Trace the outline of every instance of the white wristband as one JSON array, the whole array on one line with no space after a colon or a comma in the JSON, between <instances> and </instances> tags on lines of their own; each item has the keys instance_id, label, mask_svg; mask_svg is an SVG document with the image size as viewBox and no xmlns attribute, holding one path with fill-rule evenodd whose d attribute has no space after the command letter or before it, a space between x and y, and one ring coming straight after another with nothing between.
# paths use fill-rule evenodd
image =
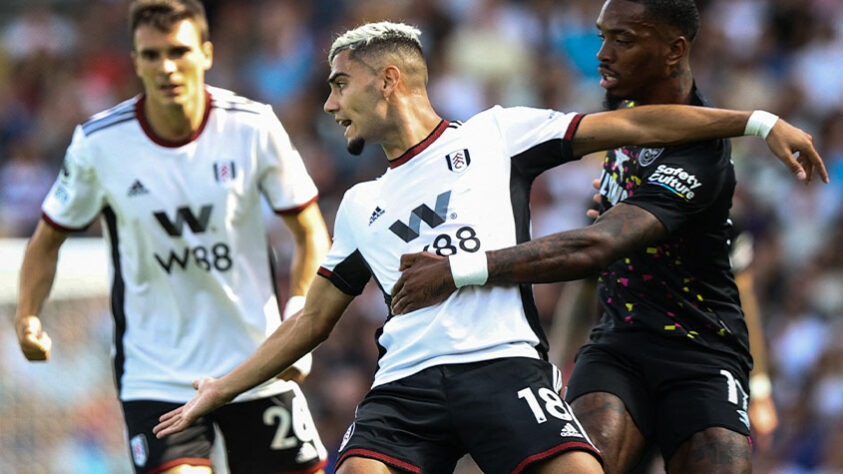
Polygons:
<instances>
[{"instance_id":1,"label":"white wristband","mask_svg":"<svg viewBox=\"0 0 843 474\"><path fill-rule=\"evenodd\" d=\"M297 295L289 298L284 308L282 316L282 321L286 320L293 316L294 314L303 309L305 302L306 298L305 296Z\"/></svg>"},{"instance_id":2,"label":"white wristband","mask_svg":"<svg viewBox=\"0 0 843 474\"><path fill-rule=\"evenodd\" d=\"M758 136L766 139L771 130L779 118L778 116L768 112L760 110L755 110L750 116L746 124L744 135L747 136Z\"/></svg>"},{"instance_id":3,"label":"white wristband","mask_svg":"<svg viewBox=\"0 0 843 474\"><path fill-rule=\"evenodd\" d=\"M292 363L291 367L297 369L303 376L307 376L311 372L312 366L312 357L311 353L307 353L301 358L293 364Z\"/></svg>"},{"instance_id":4,"label":"white wristband","mask_svg":"<svg viewBox=\"0 0 843 474\"><path fill-rule=\"evenodd\" d=\"M468 285L484 285L488 278L488 271L486 253L483 251L472 253L463 253L450 256L449 260L451 271L456 288L460 288Z\"/></svg>"},{"instance_id":5,"label":"white wristband","mask_svg":"<svg viewBox=\"0 0 843 474\"><path fill-rule=\"evenodd\" d=\"M757 374L751 376L749 382L750 396L756 398L765 398L771 396L772 387L770 379L766 374Z\"/></svg>"}]
</instances>

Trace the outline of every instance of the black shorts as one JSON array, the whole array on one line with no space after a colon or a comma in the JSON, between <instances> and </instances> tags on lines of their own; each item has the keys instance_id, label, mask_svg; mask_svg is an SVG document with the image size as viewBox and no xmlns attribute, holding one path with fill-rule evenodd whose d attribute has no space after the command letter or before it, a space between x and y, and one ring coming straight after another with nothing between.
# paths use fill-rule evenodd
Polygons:
<instances>
[{"instance_id":1,"label":"black shorts","mask_svg":"<svg viewBox=\"0 0 843 474\"><path fill-rule=\"evenodd\" d=\"M437 473L453 472L456 463L466 453L470 453L484 473L518 473L531 464L573 450L587 451L599 459L599 454L560 395L561 375L553 365L545 361L520 357L512 357L473 363L435 366L399 380L374 387L357 408L354 421L346 433L339 450L336 468L346 459L356 456L377 459L394 468L413 473Z\"/></svg>"},{"instance_id":2,"label":"black shorts","mask_svg":"<svg viewBox=\"0 0 843 474\"><path fill-rule=\"evenodd\" d=\"M215 439L215 425L222 434L229 469L232 474L249 474L294 472L304 474L315 472L325 466L327 454L317 433L305 399L298 387L271 397L225 405L201 418L182 432L158 440L151 432L161 415L181 405L177 403L143 400L122 402L135 473L156 473L181 464L211 466L210 455Z\"/></svg>"},{"instance_id":3,"label":"black shorts","mask_svg":"<svg viewBox=\"0 0 843 474\"><path fill-rule=\"evenodd\" d=\"M749 420L747 414L748 391L747 393L748 370L742 367L737 356L731 357L725 353L708 349L694 343L659 336L643 331L625 331L603 334L580 350L566 390L566 400L571 402L582 395L594 392L606 392L616 395L622 400L636 425L648 442L657 442L664 458L668 461L678 447L695 433L711 427L722 427L749 436Z\"/></svg>"}]
</instances>

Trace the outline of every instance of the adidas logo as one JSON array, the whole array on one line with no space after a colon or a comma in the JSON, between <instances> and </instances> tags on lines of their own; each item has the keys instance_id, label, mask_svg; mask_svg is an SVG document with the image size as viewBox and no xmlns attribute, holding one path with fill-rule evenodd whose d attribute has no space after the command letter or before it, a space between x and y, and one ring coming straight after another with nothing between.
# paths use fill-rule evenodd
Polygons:
<instances>
[{"instance_id":1,"label":"adidas logo","mask_svg":"<svg viewBox=\"0 0 843 474\"><path fill-rule=\"evenodd\" d=\"M560 432L560 437L577 437L582 438L583 436L571 423L567 423Z\"/></svg>"},{"instance_id":2,"label":"adidas logo","mask_svg":"<svg viewBox=\"0 0 843 474\"><path fill-rule=\"evenodd\" d=\"M375 221L379 217L385 213L385 211L378 206L377 205L371 216L369 220L369 226L371 226Z\"/></svg>"},{"instance_id":3,"label":"adidas logo","mask_svg":"<svg viewBox=\"0 0 843 474\"><path fill-rule=\"evenodd\" d=\"M144 194L148 194L149 192L139 180L135 180L133 184L130 187L128 191L128 196L130 197L139 195Z\"/></svg>"}]
</instances>

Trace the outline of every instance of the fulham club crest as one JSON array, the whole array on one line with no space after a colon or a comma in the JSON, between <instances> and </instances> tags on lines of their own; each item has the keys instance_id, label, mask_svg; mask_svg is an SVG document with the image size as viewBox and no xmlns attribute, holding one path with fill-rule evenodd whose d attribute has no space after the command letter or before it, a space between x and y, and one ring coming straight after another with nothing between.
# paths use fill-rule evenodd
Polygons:
<instances>
[{"instance_id":1,"label":"fulham club crest","mask_svg":"<svg viewBox=\"0 0 843 474\"><path fill-rule=\"evenodd\" d=\"M457 173L461 173L465 171L470 164L470 155L468 149L462 149L462 150L450 153L446 155L447 166L450 171Z\"/></svg>"},{"instance_id":2,"label":"fulham club crest","mask_svg":"<svg viewBox=\"0 0 843 474\"><path fill-rule=\"evenodd\" d=\"M216 161L213 165L214 176L216 181L223 184L231 182L236 178L236 170L235 163L232 159L228 161Z\"/></svg>"}]
</instances>

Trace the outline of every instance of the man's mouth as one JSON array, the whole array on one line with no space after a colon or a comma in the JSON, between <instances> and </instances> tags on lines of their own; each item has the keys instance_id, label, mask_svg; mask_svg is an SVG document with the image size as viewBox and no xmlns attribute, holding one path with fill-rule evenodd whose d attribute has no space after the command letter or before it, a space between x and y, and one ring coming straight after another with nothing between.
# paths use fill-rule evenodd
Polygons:
<instances>
[{"instance_id":1,"label":"man's mouth","mask_svg":"<svg viewBox=\"0 0 843 474\"><path fill-rule=\"evenodd\" d=\"M352 123L352 121L347 119L336 119L336 122L341 126L345 128L345 133L347 134L350 127Z\"/></svg>"},{"instance_id":2,"label":"man's mouth","mask_svg":"<svg viewBox=\"0 0 843 474\"><path fill-rule=\"evenodd\" d=\"M169 95L176 95L180 90L182 86L177 84L163 84L165 85L160 85L159 88L164 94Z\"/></svg>"},{"instance_id":3,"label":"man's mouth","mask_svg":"<svg viewBox=\"0 0 843 474\"><path fill-rule=\"evenodd\" d=\"M609 89L617 86L618 78L616 74L612 71L607 68L601 67L597 70L601 74L600 86L605 89Z\"/></svg>"}]
</instances>

